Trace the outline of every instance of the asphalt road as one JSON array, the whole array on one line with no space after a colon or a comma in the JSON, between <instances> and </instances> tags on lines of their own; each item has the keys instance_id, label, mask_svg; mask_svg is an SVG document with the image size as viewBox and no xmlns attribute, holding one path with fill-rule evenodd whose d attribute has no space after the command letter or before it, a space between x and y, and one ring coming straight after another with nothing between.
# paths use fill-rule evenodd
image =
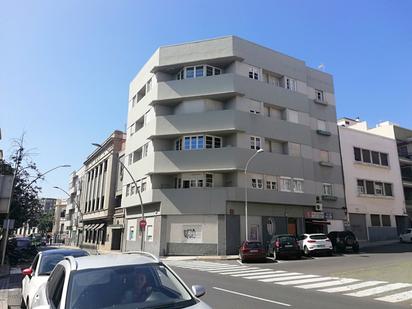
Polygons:
<instances>
[{"instance_id":1,"label":"asphalt road","mask_svg":"<svg viewBox=\"0 0 412 309\"><path fill-rule=\"evenodd\" d=\"M206 287L208 293L201 298L213 308L300 308L304 309L321 308L345 309L350 308L380 308L384 309L393 308L411 308L412 302L412 244L396 244L376 248L372 248L363 251L359 254L348 254L330 257L319 257L296 260L261 263L248 263L243 265L238 261L180 261L168 262L188 285L200 284Z\"/></svg>"}]
</instances>

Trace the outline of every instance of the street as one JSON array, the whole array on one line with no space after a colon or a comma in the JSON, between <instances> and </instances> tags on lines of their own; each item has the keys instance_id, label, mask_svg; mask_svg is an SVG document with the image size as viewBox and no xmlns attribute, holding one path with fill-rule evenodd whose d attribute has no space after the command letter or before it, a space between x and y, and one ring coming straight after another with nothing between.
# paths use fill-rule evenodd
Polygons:
<instances>
[{"instance_id":1,"label":"street","mask_svg":"<svg viewBox=\"0 0 412 309\"><path fill-rule=\"evenodd\" d=\"M183 279L189 286L193 284L200 284L206 287L207 293L202 299L214 308L338 308L410 308L412 301L412 244L394 244L377 248L370 248L358 254L346 254L341 256L308 258L297 260L261 263L248 263L243 265L238 261L172 261L168 263Z\"/></svg>"},{"instance_id":2,"label":"street","mask_svg":"<svg viewBox=\"0 0 412 309\"><path fill-rule=\"evenodd\" d=\"M319 308L335 308L339 309L354 308L410 308L412 304L412 244L395 243L388 245L364 249L358 254L349 253L327 257L322 256L305 257L300 260L284 260L276 261L268 258L266 263L242 263L238 260L187 260L183 259L165 260L167 264L183 279L188 286L199 284L204 286L208 292L201 299L214 308L300 308L304 309ZM2 278L0 284L2 299L8 298L8 305L12 308L18 308L20 303L21 276L19 267L11 269L11 275L7 278Z\"/></svg>"}]
</instances>

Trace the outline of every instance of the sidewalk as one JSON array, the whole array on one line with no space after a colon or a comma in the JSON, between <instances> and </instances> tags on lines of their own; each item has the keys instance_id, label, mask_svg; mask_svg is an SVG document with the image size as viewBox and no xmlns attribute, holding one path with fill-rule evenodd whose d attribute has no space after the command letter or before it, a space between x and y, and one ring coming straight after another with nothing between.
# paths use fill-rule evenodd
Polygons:
<instances>
[{"instance_id":1,"label":"sidewalk","mask_svg":"<svg viewBox=\"0 0 412 309\"><path fill-rule=\"evenodd\" d=\"M388 245L399 243L399 239L392 239L394 240L376 241L373 242L369 241L358 241L359 243L360 250L367 248L383 246Z\"/></svg>"}]
</instances>

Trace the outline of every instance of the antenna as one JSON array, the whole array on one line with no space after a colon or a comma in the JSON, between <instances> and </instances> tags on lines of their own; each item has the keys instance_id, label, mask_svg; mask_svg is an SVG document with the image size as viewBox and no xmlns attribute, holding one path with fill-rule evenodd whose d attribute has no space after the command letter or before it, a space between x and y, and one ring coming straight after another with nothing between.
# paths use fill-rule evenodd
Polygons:
<instances>
[{"instance_id":1,"label":"antenna","mask_svg":"<svg viewBox=\"0 0 412 309\"><path fill-rule=\"evenodd\" d=\"M318 69L322 71L325 71L325 66L322 62L319 66L318 64Z\"/></svg>"}]
</instances>

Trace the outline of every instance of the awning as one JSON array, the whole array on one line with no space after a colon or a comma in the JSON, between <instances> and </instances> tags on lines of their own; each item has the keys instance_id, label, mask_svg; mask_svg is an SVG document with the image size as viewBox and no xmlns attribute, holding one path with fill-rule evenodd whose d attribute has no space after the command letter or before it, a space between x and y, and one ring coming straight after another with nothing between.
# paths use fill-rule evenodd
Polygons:
<instances>
[{"instance_id":1,"label":"awning","mask_svg":"<svg viewBox=\"0 0 412 309\"><path fill-rule=\"evenodd\" d=\"M330 225L331 223L327 221L323 221L313 220L311 221L310 222L310 223L315 224L326 225Z\"/></svg>"},{"instance_id":2,"label":"awning","mask_svg":"<svg viewBox=\"0 0 412 309\"><path fill-rule=\"evenodd\" d=\"M89 230L91 226L90 223L89 225L85 225L84 228L84 230Z\"/></svg>"},{"instance_id":3,"label":"awning","mask_svg":"<svg viewBox=\"0 0 412 309\"><path fill-rule=\"evenodd\" d=\"M97 224L94 228L94 230L98 230L104 227L105 224L103 223L101 224Z\"/></svg>"}]
</instances>

